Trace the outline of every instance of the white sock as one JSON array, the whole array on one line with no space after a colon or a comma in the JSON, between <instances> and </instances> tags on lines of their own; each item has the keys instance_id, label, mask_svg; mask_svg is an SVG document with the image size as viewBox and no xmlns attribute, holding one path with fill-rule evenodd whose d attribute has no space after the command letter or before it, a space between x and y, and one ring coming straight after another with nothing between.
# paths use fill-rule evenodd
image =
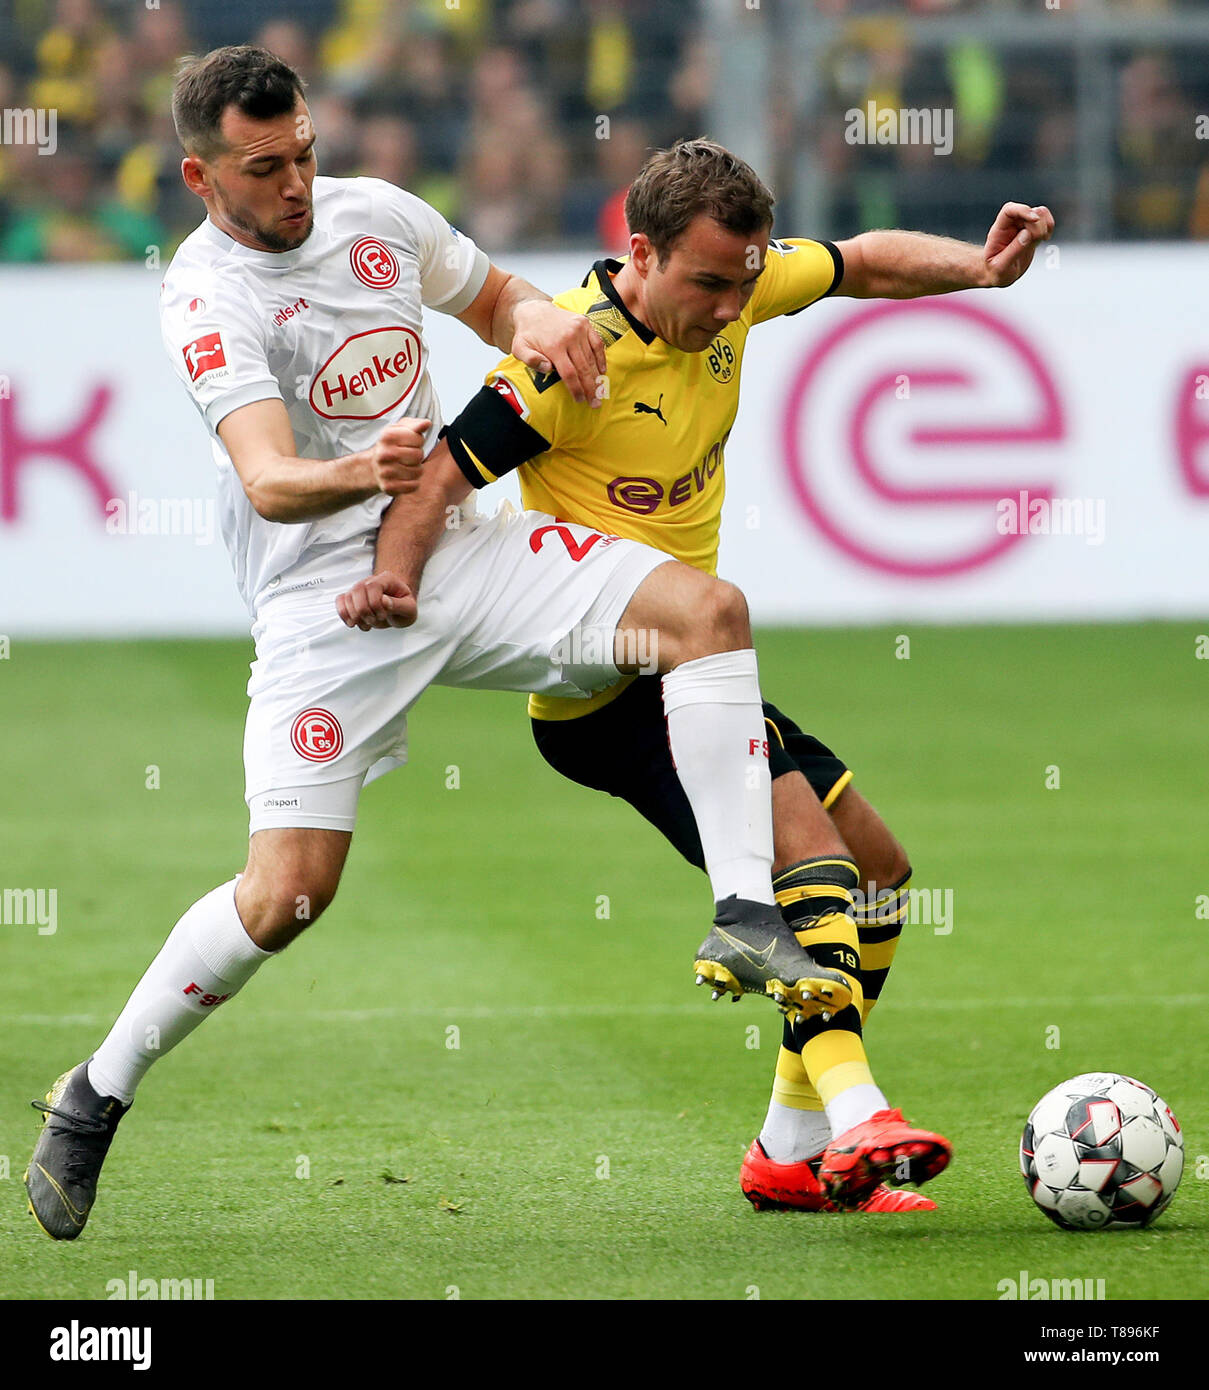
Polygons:
<instances>
[{"instance_id":1,"label":"white sock","mask_svg":"<svg viewBox=\"0 0 1209 1390\"><path fill-rule=\"evenodd\" d=\"M201 898L183 915L148 968L89 1065L88 1080L98 1095L116 1097L127 1105L133 1100L135 1089L152 1063L186 1037L221 1003L236 993L272 953L255 946L245 930L234 905L236 878Z\"/></svg>"},{"instance_id":2,"label":"white sock","mask_svg":"<svg viewBox=\"0 0 1209 1390\"><path fill-rule=\"evenodd\" d=\"M825 1112L816 1110L801 1110L784 1105L774 1099L770 1103L766 1119L759 1136L760 1143L768 1157L774 1162L783 1163L801 1162L821 1154L831 1139L831 1127Z\"/></svg>"},{"instance_id":3,"label":"white sock","mask_svg":"<svg viewBox=\"0 0 1209 1390\"><path fill-rule=\"evenodd\" d=\"M889 1102L877 1086L870 1084L858 1084L841 1092L824 1108L834 1136L839 1136L855 1126L867 1120L877 1111L889 1109Z\"/></svg>"},{"instance_id":4,"label":"white sock","mask_svg":"<svg viewBox=\"0 0 1209 1390\"><path fill-rule=\"evenodd\" d=\"M712 655L684 663L663 677L663 696L670 745L676 769L694 814L715 901L733 894L745 899L774 905L771 877L773 842L769 762L755 651L748 649Z\"/></svg>"}]
</instances>

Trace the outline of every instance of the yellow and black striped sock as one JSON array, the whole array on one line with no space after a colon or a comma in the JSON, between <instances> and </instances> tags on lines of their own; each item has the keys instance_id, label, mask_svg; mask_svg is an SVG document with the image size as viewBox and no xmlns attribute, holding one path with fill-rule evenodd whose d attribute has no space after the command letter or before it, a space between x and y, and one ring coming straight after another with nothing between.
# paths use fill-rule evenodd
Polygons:
<instances>
[{"instance_id":1,"label":"yellow and black striped sock","mask_svg":"<svg viewBox=\"0 0 1209 1390\"><path fill-rule=\"evenodd\" d=\"M792 1109L820 1111L826 1102L850 1086L872 1082L861 1038L863 997L857 928L851 916L853 893L860 879L854 863L844 858L820 857L798 862L774 877L773 885L778 905L800 944L819 964L842 972L853 992L853 1003L826 1022L818 1017L793 1025L786 1021L777 1063L772 1099Z\"/></svg>"},{"instance_id":2,"label":"yellow and black striped sock","mask_svg":"<svg viewBox=\"0 0 1209 1390\"><path fill-rule=\"evenodd\" d=\"M854 908L853 914L860 946L861 971L864 999L861 1021L866 1022L881 993L895 955L902 929L906 922L909 906L909 885L913 871L909 870L899 882L877 892L872 900Z\"/></svg>"}]
</instances>

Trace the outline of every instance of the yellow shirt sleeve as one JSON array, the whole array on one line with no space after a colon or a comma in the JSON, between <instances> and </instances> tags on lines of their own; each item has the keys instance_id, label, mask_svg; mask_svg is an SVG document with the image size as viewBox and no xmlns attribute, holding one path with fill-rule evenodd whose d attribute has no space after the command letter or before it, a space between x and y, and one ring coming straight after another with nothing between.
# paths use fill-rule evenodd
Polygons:
<instances>
[{"instance_id":1,"label":"yellow shirt sleeve","mask_svg":"<svg viewBox=\"0 0 1209 1390\"><path fill-rule=\"evenodd\" d=\"M592 434L599 419L599 412L574 400L569 391L556 374L537 372L521 363L515 357L507 356L484 377L486 386L500 394L527 425L544 439L549 448L565 448L581 442Z\"/></svg>"},{"instance_id":2,"label":"yellow shirt sleeve","mask_svg":"<svg viewBox=\"0 0 1209 1390\"><path fill-rule=\"evenodd\" d=\"M831 243L802 239L772 239L769 244L764 268L751 299L752 323L759 323L780 315L797 312L832 292L842 280L843 264L841 254Z\"/></svg>"}]
</instances>

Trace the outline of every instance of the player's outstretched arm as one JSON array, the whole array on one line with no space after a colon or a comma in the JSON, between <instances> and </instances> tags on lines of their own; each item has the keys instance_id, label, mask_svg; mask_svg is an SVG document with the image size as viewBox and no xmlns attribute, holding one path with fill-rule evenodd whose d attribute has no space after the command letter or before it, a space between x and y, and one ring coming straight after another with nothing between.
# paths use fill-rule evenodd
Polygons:
<instances>
[{"instance_id":1,"label":"player's outstretched arm","mask_svg":"<svg viewBox=\"0 0 1209 1390\"><path fill-rule=\"evenodd\" d=\"M836 244L844 263L844 274L834 293L848 297L906 299L972 288L1004 287L1015 282L1029 268L1037 245L1053 236L1054 217L1048 208L1007 202L999 212L983 247L947 238L906 231L872 231Z\"/></svg>"},{"instance_id":2,"label":"player's outstretched arm","mask_svg":"<svg viewBox=\"0 0 1209 1390\"><path fill-rule=\"evenodd\" d=\"M386 427L372 448L328 461L299 457L284 404L278 399L265 399L238 408L218 423L218 434L256 511L267 520L286 523L301 523L330 514L383 492L395 495L416 487L424 459L425 435L431 423L428 419L404 419Z\"/></svg>"},{"instance_id":3,"label":"player's outstretched arm","mask_svg":"<svg viewBox=\"0 0 1209 1390\"><path fill-rule=\"evenodd\" d=\"M451 519L461 520L457 507L473 489L454 460L447 445L442 440L426 459L417 485L398 495L384 514L379 529L374 574L337 598L337 609L345 624L363 630L410 626L417 619L417 595L426 562Z\"/></svg>"},{"instance_id":4,"label":"player's outstretched arm","mask_svg":"<svg viewBox=\"0 0 1209 1390\"><path fill-rule=\"evenodd\" d=\"M607 369L604 342L585 316L560 308L531 284L492 265L478 295L457 318L475 331L484 340L539 372L557 372L575 401L596 407L600 405L599 381Z\"/></svg>"}]
</instances>

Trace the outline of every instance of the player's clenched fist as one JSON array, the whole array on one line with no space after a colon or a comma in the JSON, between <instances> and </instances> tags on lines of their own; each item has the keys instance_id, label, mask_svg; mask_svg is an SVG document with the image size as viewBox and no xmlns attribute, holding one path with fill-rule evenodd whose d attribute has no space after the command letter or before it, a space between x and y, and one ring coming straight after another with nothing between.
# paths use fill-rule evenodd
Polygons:
<instances>
[{"instance_id":1,"label":"player's clenched fist","mask_svg":"<svg viewBox=\"0 0 1209 1390\"><path fill-rule=\"evenodd\" d=\"M336 603L339 614L345 625L365 631L395 627L408 627L417 620L417 601L410 587L396 573L384 571L357 583L349 591L338 596Z\"/></svg>"},{"instance_id":2,"label":"player's clenched fist","mask_svg":"<svg viewBox=\"0 0 1209 1390\"><path fill-rule=\"evenodd\" d=\"M990 231L984 249L988 287L1005 287L1011 285L1023 275L1031 263L1038 244L1051 238L1055 227L1054 214L1045 206L1032 207L1019 203L1010 202L1004 205Z\"/></svg>"},{"instance_id":3,"label":"player's clenched fist","mask_svg":"<svg viewBox=\"0 0 1209 1390\"><path fill-rule=\"evenodd\" d=\"M370 452L370 460L379 491L393 496L414 491L419 484L425 452L425 436L431 425L431 420L409 418L386 427Z\"/></svg>"}]
</instances>

